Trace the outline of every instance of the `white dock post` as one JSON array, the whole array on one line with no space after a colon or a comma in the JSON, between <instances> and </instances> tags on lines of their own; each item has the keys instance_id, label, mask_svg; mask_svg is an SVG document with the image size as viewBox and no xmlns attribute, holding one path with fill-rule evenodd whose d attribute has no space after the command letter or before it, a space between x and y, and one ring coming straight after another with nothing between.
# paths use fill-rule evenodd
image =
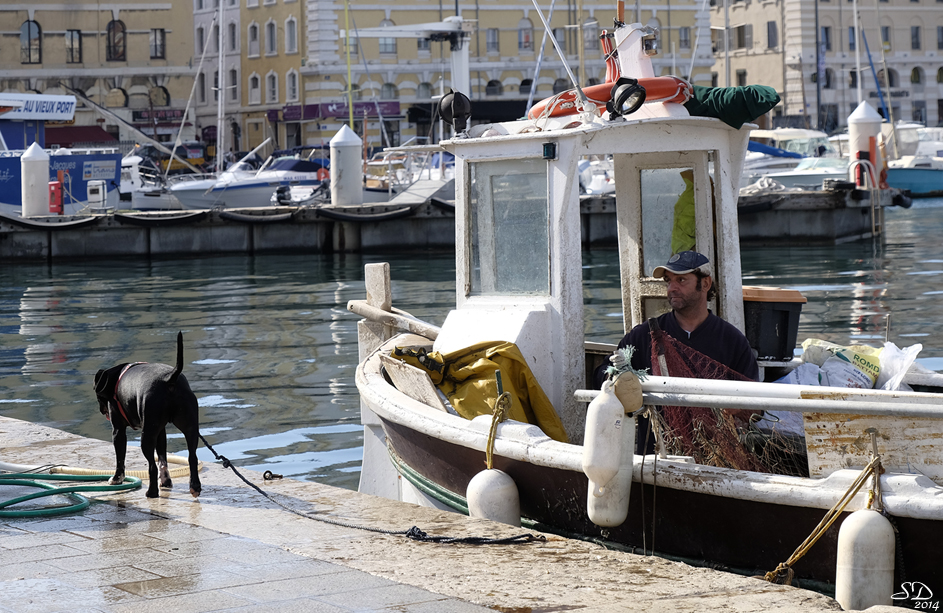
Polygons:
<instances>
[{"instance_id":1,"label":"white dock post","mask_svg":"<svg viewBox=\"0 0 943 613\"><path fill-rule=\"evenodd\" d=\"M21 200L22 204L21 215L25 217L49 215L49 156L35 141L21 157Z\"/></svg>"}]
</instances>

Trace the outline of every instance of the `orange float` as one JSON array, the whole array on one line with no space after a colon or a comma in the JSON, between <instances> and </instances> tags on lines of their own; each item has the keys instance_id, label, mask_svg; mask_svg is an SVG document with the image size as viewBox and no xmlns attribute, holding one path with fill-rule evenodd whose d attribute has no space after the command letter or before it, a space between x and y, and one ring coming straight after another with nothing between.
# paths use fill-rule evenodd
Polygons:
<instances>
[{"instance_id":1,"label":"orange float","mask_svg":"<svg viewBox=\"0 0 943 613\"><path fill-rule=\"evenodd\" d=\"M645 102L671 102L683 104L691 98L693 91L691 84L685 80L674 76L664 76L638 79L638 84L642 86L646 92ZM577 113L577 93L575 88L560 93L536 103L528 112L527 117L532 120L542 117L556 117L570 115ZM614 82L608 82L582 88L583 92L591 104L595 104L601 113L606 111L606 106L610 99Z\"/></svg>"}]
</instances>

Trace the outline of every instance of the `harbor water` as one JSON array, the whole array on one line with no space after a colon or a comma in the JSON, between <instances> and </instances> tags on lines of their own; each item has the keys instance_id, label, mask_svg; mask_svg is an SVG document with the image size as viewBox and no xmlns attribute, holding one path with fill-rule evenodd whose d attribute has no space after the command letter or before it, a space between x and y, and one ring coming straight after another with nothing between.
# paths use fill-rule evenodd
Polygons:
<instances>
[{"instance_id":1,"label":"harbor water","mask_svg":"<svg viewBox=\"0 0 943 613\"><path fill-rule=\"evenodd\" d=\"M184 331L184 371L201 405L201 431L216 450L239 466L355 489L359 479L362 433L354 374L357 358L357 317L346 310L347 300L364 297L363 265L386 260L391 266L394 306L439 325L455 301L453 253L382 254L227 256L184 259L114 259L39 264L5 263L0 268L0 415L31 421L88 437L110 440L110 425L99 411L92 384L96 370L131 361L174 362L176 331ZM816 337L842 344L860 343L881 346L887 339L902 347L922 343L921 364L943 371L943 199L915 200L912 209L888 208L885 239L815 247L754 247L742 249L744 284L775 286L800 290L808 299L800 318L799 339ZM583 251L585 328L589 340L616 342L623 333L617 259L612 250ZM170 451L184 449L182 436L172 427L168 429ZM200 457L209 463L214 456L201 446ZM137 451L129 450L129 461L142 462Z\"/></svg>"}]
</instances>

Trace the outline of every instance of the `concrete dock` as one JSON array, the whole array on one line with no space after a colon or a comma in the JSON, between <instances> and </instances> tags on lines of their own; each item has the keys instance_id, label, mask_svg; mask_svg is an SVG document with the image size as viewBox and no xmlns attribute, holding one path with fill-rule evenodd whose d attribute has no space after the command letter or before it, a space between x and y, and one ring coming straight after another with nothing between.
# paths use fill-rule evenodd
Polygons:
<instances>
[{"instance_id":1,"label":"concrete dock","mask_svg":"<svg viewBox=\"0 0 943 613\"><path fill-rule=\"evenodd\" d=\"M146 499L143 488L118 494L91 493L92 506L78 514L26 519L0 518L0 612L292 611L313 612L383 611L400 613L501 611L508 613L560 612L613 613L618 611L685 612L809 612L842 610L835 601L821 594L658 558L611 551L590 543L547 534L544 541L507 545L464 545L417 542L398 535L363 531L354 525L398 532L415 526L432 536L501 538L521 534L527 530L379 498L316 483L283 479L264 482L261 474L239 468L241 473L282 505L311 517L303 517L271 502L218 463L206 465L201 474L203 493L198 499L188 495L185 478L175 478L174 489L162 491L160 499ZM33 465L57 464L112 469L115 454L110 442L88 439L36 424L0 417L0 461ZM129 470L145 466L138 448L128 449ZM7 486L0 486L0 499L7 500L23 493Z\"/></svg>"}]
</instances>

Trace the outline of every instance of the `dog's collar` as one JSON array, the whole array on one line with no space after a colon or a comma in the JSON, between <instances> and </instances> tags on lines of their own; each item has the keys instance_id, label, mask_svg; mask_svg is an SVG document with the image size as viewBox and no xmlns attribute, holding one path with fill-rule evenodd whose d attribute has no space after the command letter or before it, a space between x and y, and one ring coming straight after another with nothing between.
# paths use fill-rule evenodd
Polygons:
<instances>
[{"instance_id":1,"label":"dog's collar","mask_svg":"<svg viewBox=\"0 0 943 613\"><path fill-rule=\"evenodd\" d=\"M116 383L114 393L114 400L118 408L121 415L124 419L126 423L136 430L137 428L128 417L118 398L118 389L121 378L125 375L128 370L137 365L146 364L146 362L136 362L132 363L126 364L119 374Z\"/></svg>"}]
</instances>

